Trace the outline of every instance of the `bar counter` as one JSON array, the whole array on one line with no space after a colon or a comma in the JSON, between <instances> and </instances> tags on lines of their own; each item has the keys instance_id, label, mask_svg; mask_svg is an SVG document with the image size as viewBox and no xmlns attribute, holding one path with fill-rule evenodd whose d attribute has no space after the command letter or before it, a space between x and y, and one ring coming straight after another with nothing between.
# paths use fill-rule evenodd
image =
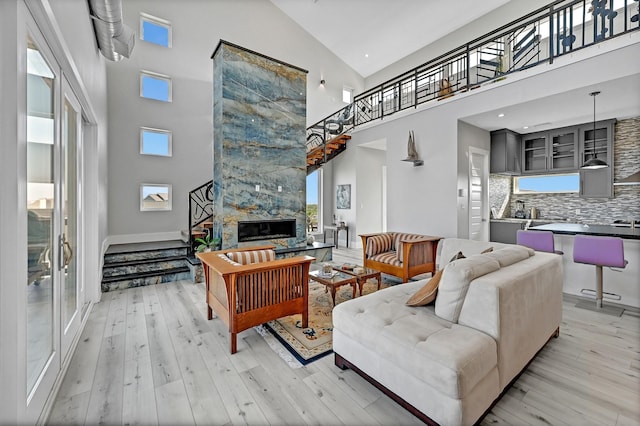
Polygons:
<instances>
[{"instance_id":1,"label":"bar counter","mask_svg":"<svg viewBox=\"0 0 640 426\"><path fill-rule=\"evenodd\" d=\"M571 223L551 223L530 227L529 230L542 230L551 231L555 234L575 235L578 234L602 236L613 236L625 239L635 239L640 240L640 227L633 228L629 227L606 225L587 225Z\"/></svg>"},{"instance_id":2,"label":"bar counter","mask_svg":"<svg viewBox=\"0 0 640 426\"><path fill-rule=\"evenodd\" d=\"M581 289L595 289L596 273L595 266L573 262L573 245L576 234L619 237L623 239L624 255L628 263L625 268L604 268L604 291L615 295L613 300L605 298L603 304L613 303L640 308L640 228L621 227L606 225L586 225L571 223L551 223L528 228L532 230L549 231L554 232L555 249L563 252L563 258L564 280L563 289L565 293L583 296Z\"/></svg>"}]
</instances>

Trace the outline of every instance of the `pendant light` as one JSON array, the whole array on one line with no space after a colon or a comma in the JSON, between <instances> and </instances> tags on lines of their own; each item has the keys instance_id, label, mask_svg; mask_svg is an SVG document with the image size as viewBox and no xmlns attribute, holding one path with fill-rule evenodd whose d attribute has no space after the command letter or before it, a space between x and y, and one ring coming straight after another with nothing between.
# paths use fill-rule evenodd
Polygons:
<instances>
[{"instance_id":1,"label":"pendant light","mask_svg":"<svg viewBox=\"0 0 640 426\"><path fill-rule=\"evenodd\" d=\"M608 167L608 164L604 161L597 158L596 145L596 96L600 94L599 90L589 93L593 98L594 109L593 118L593 134L592 138L593 154L592 158L591 158L583 164L581 168L591 170L595 169L599 169Z\"/></svg>"}]
</instances>

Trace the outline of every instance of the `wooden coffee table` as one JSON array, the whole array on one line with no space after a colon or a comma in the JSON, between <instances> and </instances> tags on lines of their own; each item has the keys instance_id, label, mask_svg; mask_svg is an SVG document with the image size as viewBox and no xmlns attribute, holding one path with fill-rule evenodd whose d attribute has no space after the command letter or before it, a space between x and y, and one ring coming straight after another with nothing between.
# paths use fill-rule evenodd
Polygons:
<instances>
[{"instance_id":1,"label":"wooden coffee table","mask_svg":"<svg viewBox=\"0 0 640 426\"><path fill-rule=\"evenodd\" d=\"M359 294L361 297L363 287L366 282L371 278L375 278L377 282L377 290L380 290L381 282L381 272L377 270L369 268L363 268L364 272L357 274L352 270L347 269L343 269L339 267L334 268L345 274L350 275L356 277L357 282L359 289Z\"/></svg>"},{"instance_id":2,"label":"wooden coffee table","mask_svg":"<svg viewBox=\"0 0 640 426\"><path fill-rule=\"evenodd\" d=\"M357 279L355 276L347 274L342 271L333 269L335 274L331 277L324 277L321 275L319 270L313 271L309 273L309 278L312 280L325 285L326 289L331 291L333 306L335 306L335 297L336 291L339 287L350 284L353 289L352 297L356 298Z\"/></svg>"}]
</instances>

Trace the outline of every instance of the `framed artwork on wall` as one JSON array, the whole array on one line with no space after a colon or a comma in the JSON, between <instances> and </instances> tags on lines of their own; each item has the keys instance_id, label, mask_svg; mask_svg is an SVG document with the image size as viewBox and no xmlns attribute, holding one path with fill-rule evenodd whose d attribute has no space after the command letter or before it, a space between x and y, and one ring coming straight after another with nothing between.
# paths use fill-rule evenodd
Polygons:
<instances>
[{"instance_id":1,"label":"framed artwork on wall","mask_svg":"<svg viewBox=\"0 0 640 426\"><path fill-rule=\"evenodd\" d=\"M351 193L350 189L351 185L347 184L345 185L337 185L336 206L337 209L350 209L350 205Z\"/></svg>"}]
</instances>

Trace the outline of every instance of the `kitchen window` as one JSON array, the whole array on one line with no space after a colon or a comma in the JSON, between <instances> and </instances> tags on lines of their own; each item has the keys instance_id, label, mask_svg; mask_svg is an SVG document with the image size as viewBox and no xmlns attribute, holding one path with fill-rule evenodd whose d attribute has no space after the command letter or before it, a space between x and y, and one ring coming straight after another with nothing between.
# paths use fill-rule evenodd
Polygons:
<instances>
[{"instance_id":1,"label":"kitchen window","mask_svg":"<svg viewBox=\"0 0 640 426\"><path fill-rule=\"evenodd\" d=\"M518 176L513 178L514 194L556 193L578 193L580 188L580 182L579 173L569 173L567 174L558 174L527 176Z\"/></svg>"}]
</instances>

